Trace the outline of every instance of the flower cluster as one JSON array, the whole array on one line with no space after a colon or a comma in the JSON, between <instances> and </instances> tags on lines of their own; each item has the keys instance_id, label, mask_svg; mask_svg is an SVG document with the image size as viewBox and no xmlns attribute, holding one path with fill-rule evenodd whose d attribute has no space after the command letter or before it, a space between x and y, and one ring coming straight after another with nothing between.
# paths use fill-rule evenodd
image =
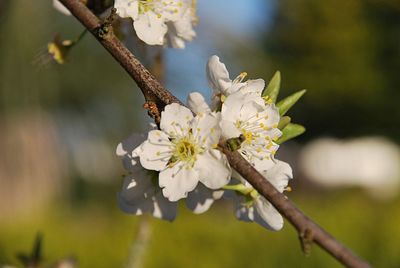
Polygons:
<instances>
[{"instance_id":1,"label":"flower cluster","mask_svg":"<svg viewBox=\"0 0 400 268\"><path fill-rule=\"evenodd\" d=\"M191 41L196 35L193 29L193 24L197 21L196 12L196 0L115 0L114 6L119 16L123 18L131 18L133 21L133 25L137 35L141 40L150 45L161 45L168 44L175 48L185 48L185 41Z\"/></svg>"},{"instance_id":2,"label":"flower cluster","mask_svg":"<svg viewBox=\"0 0 400 268\"><path fill-rule=\"evenodd\" d=\"M283 225L282 217L275 208L238 174L230 168L228 161L218 148L218 144L221 139L226 141L246 159L280 192L288 189L288 182L292 177L292 170L288 164L278 160L274 156L279 146L280 139L286 135L285 130L289 123L285 116L280 116L296 101L287 98L276 105L274 104L279 87L275 81L280 78L275 76L266 89L262 79L244 81L246 74L242 73L232 81L226 68L217 56L212 56L207 63L207 76L209 84L213 91L211 108L200 93L194 92L189 95L187 104L190 109L176 103L167 105L162 113L159 128L153 127L146 136L134 135L118 145L117 154L123 157L124 165L129 172L125 179L124 185L119 197L119 203L122 210L137 215L149 213L158 218L173 220L176 216L178 200L185 199L187 205L195 214L207 211L214 202L223 196L235 202L237 219L247 221L254 221L271 230L280 230Z\"/></svg>"},{"instance_id":3,"label":"flower cluster","mask_svg":"<svg viewBox=\"0 0 400 268\"><path fill-rule=\"evenodd\" d=\"M176 48L185 48L185 42L190 41L196 36L193 26L198 20L196 13L196 0L115 0L114 7L118 15L122 18L132 18L133 24L137 37L149 45L167 45ZM58 0L53 0L53 4L54 8L65 15L71 15L68 9Z\"/></svg>"}]
</instances>

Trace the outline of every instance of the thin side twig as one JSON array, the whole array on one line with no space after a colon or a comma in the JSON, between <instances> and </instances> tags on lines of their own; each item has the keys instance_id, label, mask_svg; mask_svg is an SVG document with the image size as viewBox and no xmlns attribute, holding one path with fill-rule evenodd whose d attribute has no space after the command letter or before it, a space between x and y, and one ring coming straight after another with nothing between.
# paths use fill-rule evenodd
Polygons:
<instances>
[{"instance_id":1,"label":"thin side twig","mask_svg":"<svg viewBox=\"0 0 400 268\"><path fill-rule=\"evenodd\" d=\"M303 243L310 243L314 242L347 267L364 268L370 267L369 264L354 254L323 229L310 219L282 194L278 191L238 153L230 151L222 141L220 147L223 152L227 157L231 166L236 170L263 196L296 228ZM101 23L95 15L83 4L78 0L60 0L70 11L99 41L121 65L135 81L145 96L146 100L150 99L155 100L158 104L165 105L175 102L183 104L159 83L154 77L111 32L104 38L99 38L97 29L101 27Z\"/></svg>"}]
</instances>

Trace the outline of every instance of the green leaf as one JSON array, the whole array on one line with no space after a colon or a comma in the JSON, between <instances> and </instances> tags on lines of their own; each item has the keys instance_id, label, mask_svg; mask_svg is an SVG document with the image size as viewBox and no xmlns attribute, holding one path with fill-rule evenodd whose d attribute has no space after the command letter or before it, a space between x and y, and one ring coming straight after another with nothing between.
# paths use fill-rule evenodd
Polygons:
<instances>
[{"instance_id":1,"label":"green leaf","mask_svg":"<svg viewBox=\"0 0 400 268\"><path fill-rule=\"evenodd\" d=\"M278 125L278 129L282 130L283 129L291 122L291 118L288 116L284 116L282 117L281 117Z\"/></svg>"},{"instance_id":2,"label":"green leaf","mask_svg":"<svg viewBox=\"0 0 400 268\"><path fill-rule=\"evenodd\" d=\"M278 105L276 105L279 110L280 115L283 116L306 92L305 88L283 99L276 104Z\"/></svg>"},{"instance_id":3,"label":"green leaf","mask_svg":"<svg viewBox=\"0 0 400 268\"><path fill-rule=\"evenodd\" d=\"M282 135L276 142L277 144L281 144L284 142L294 138L304 133L306 129L305 128L304 126L298 124L290 123L282 130Z\"/></svg>"},{"instance_id":4,"label":"green leaf","mask_svg":"<svg viewBox=\"0 0 400 268\"><path fill-rule=\"evenodd\" d=\"M268 96L274 104L276 101L280 90L281 80L281 76L280 71L276 71L276 72L270 81L267 87L263 90L262 95L262 97L264 97Z\"/></svg>"}]
</instances>

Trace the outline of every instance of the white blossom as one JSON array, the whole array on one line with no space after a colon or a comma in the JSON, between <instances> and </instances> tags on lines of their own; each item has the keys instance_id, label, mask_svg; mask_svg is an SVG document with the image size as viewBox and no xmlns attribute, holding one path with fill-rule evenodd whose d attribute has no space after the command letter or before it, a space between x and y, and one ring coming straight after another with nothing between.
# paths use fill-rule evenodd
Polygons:
<instances>
[{"instance_id":1,"label":"white blossom","mask_svg":"<svg viewBox=\"0 0 400 268\"><path fill-rule=\"evenodd\" d=\"M187 101L189 107L195 114L204 113L210 113L211 111L210 107L209 107L204 98L200 93L196 92L193 92L189 94Z\"/></svg>"},{"instance_id":2,"label":"white blossom","mask_svg":"<svg viewBox=\"0 0 400 268\"><path fill-rule=\"evenodd\" d=\"M133 134L117 146L117 155L122 157L124 168L129 171L129 175L125 177L122 189L118 196L119 207L125 212L136 215L141 215L147 212L157 218L163 219L171 221L176 217L177 211L177 202L172 202L163 196L162 191L157 182L158 173L154 171L150 171L143 168L138 161L137 154L138 150L134 150L147 138L142 134ZM197 214L202 213L208 210L215 200L219 199L223 196L223 191L215 191L208 188L202 184L198 184L196 188L188 194L186 201L187 207ZM154 129L157 127L153 124L150 129Z\"/></svg>"},{"instance_id":3,"label":"white blossom","mask_svg":"<svg viewBox=\"0 0 400 268\"><path fill-rule=\"evenodd\" d=\"M219 199L223 196L224 192L223 190L213 190L206 187L201 184L199 184L194 191L190 192L186 201L187 207L193 211L194 213L199 214L204 212L208 210L215 201ZM207 113L211 113L211 110L204 98L199 92L193 92L189 94L187 101L189 108L196 114Z\"/></svg>"},{"instance_id":4,"label":"white blossom","mask_svg":"<svg viewBox=\"0 0 400 268\"><path fill-rule=\"evenodd\" d=\"M159 185L163 190L163 195L171 201L176 201L187 196L189 192L193 191L198 184L200 182L210 189L218 189L227 184L230 178L230 169L225 157L216 147L219 140L221 131L218 124L220 119L218 114L205 114L201 113L193 117L192 112L184 106L175 103L166 106L161 115L160 130L153 130L149 132L147 140L133 152L139 155L141 165L145 168L151 170L160 171L159 178Z\"/></svg>"},{"instance_id":5,"label":"white blossom","mask_svg":"<svg viewBox=\"0 0 400 268\"><path fill-rule=\"evenodd\" d=\"M247 73L243 72L232 81L229 76L229 73L226 68L225 64L221 63L218 56L215 55L210 57L207 64L206 71L208 82L213 91L212 101L214 109L220 107L221 103L223 103L228 96L239 91L243 93L254 93L260 96L265 86L265 81L262 79L248 80L244 82L244 79L247 75Z\"/></svg>"},{"instance_id":6,"label":"white blossom","mask_svg":"<svg viewBox=\"0 0 400 268\"><path fill-rule=\"evenodd\" d=\"M171 202L163 196L162 191L157 185L155 179L157 175L156 172L147 170L142 167L139 164L134 166L133 174L125 177L122 190L118 195L118 200L121 210L127 213L138 215L142 215L145 213L149 213L154 216L154 217L171 221L175 219L177 212L177 202Z\"/></svg>"},{"instance_id":7,"label":"white blossom","mask_svg":"<svg viewBox=\"0 0 400 268\"><path fill-rule=\"evenodd\" d=\"M118 200L119 206L124 212L136 215L142 215L147 212L155 217L171 221L175 219L177 212L177 202L171 202L163 196L161 188L157 185L157 172L146 170L136 160L137 154L132 151L145 140L145 135L133 134L127 139L119 144L117 148L117 154L123 158L124 168L131 173L124 178L123 186L121 191L118 195Z\"/></svg>"},{"instance_id":8,"label":"white blossom","mask_svg":"<svg viewBox=\"0 0 400 268\"><path fill-rule=\"evenodd\" d=\"M238 219L245 221L254 221L268 229L276 231L280 230L283 226L283 219L279 212L275 209L271 203L270 203L254 189L252 187L247 181L241 180L248 193L247 195L240 194L236 194L235 198L236 204L236 215ZM270 161L271 167L261 173L280 193L287 189L288 181L293 178L291 167L285 162L277 160Z\"/></svg>"},{"instance_id":9,"label":"white blossom","mask_svg":"<svg viewBox=\"0 0 400 268\"><path fill-rule=\"evenodd\" d=\"M194 0L115 0L114 6L117 10L117 14L123 18L132 18L134 27L138 37L149 45L162 45L167 43L176 48L185 48L185 41L191 41L196 35L193 29L193 24L196 20L196 5Z\"/></svg>"},{"instance_id":10,"label":"white blossom","mask_svg":"<svg viewBox=\"0 0 400 268\"><path fill-rule=\"evenodd\" d=\"M191 192L189 193L187 198L186 199L186 204L188 208L192 210L195 214L200 214L206 212L216 200L220 199L223 196L224 192L223 190L213 190L209 188L208 188L202 184L198 184L196 188Z\"/></svg>"},{"instance_id":11,"label":"white blossom","mask_svg":"<svg viewBox=\"0 0 400 268\"><path fill-rule=\"evenodd\" d=\"M272 156L274 155L279 146L274 141L278 139L282 133L277 127L280 119L279 112L274 104L265 104L261 96L253 94L244 94L239 91L228 96L222 106L221 117L221 122L222 136L226 139L241 137L243 138L243 142L238 150L257 170L261 171L267 169L263 166L268 166Z\"/></svg>"},{"instance_id":12,"label":"white blossom","mask_svg":"<svg viewBox=\"0 0 400 268\"><path fill-rule=\"evenodd\" d=\"M53 7L57 10L65 15L71 15L70 11L60 2L57 0L53 0Z\"/></svg>"}]
</instances>

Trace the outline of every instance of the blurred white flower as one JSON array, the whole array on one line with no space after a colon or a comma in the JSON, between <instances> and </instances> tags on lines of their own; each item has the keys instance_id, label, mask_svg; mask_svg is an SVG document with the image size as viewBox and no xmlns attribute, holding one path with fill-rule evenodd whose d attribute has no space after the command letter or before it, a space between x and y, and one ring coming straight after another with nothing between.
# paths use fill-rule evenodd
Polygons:
<instances>
[{"instance_id":1,"label":"blurred white flower","mask_svg":"<svg viewBox=\"0 0 400 268\"><path fill-rule=\"evenodd\" d=\"M243 93L254 93L260 97L265 86L265 82L263 79L249 80L243 82L244 78L248 75L244 72L242 73L232 81L229 76L229 73L226 68L225 64L221 63L218 56L215 55L210 57L207 64L206 71L208 82L213 91L212 102L212 107L215 109L219 107L225 100L229 95L240 91Z\"/></svg>"},{"instance_id":2,"label":"blurred white flower","mask_svg":"<svg viewBox=\"0 0 400 268\"><path fill-rule=\"evenodd\" d=\"M387 198L395 196L400 191L400 151L399 146L384 138L376 137L366 137L349 140L342 140L330 138L323 138L314 141L304 147L299 158L301 167L305 175L313 181L321 185L328 187L337 187L360 186L368 190L374 197L383 198Z\"/></svg>"},{"instance_id":3,"label":"blurred white flower","mask_svg":"<svg viewBox=\"0 0 400 268\"><path fill-rule=\"evenodd\" d=\"M196 7L192 4L191 8L187 8L180 19L176 21L167 22L168 29L167 36L167 42L170 46L174 48L178 48L182 49L185 48L185 41L192 41L195 36L196 38L196 34L193 28L193 24L197 21L197 17L195 14L195 9ZM191 1L194 2L196 1Z\"/></svg>"},{"instance_id":4,"label":"blurred white flower","mask_svg":"<svg viewBox=\"0 0 400 268\"><path fill-rule=\"evenodd\" d=\"M191 192L189 192L188 196L186 199L186 204L188 208L192 210L195 214L200 214L206 212L216 200L220 199L223 195L224 191L222 190L213 190L209 188L208 188L202 184L198 184L196 188Z\"/></svg>"},{"instance_id":5,"label":"blurred white flower","mask_svg":"<svg viewBox=\"0 0 400 268\"><path fill-rule=\"evenodd\" d=\"M236 192L234 198L236 205L236 215L238 219L245 221L253 221L268 229L276 231L280 230L283 226L283 218L275 208L262 196L245 180L241 180L242 184L242 193ZM287 189L288 181L293 178L291 167L285 162L277 160L270 161L270 168L261 173L280 193Z\"/></svg>"},{"instance_id":6,"label":"blurred white flower","mask_svg":"<svg viewBox=\"0 0 400 268\"><path fill-rule=\"evenodd\" d=\"M132 174L125 177L122 190L118 195L119 206L124 212L136 215L142 215L147 212L157 218L171 221L175 219L177 212L177 202L171 202L163 196L161 188L158 187L157 182L157 172L146 170L138 164L133 167Z\"/></svg>"},{"instance_id":7,"label":"blurred white flower","mask_svg":"<svg viewBox=\"0 0 400 268\"><path fill-rule=\"evenodd\" d=\"M71 15L71 14L67 8L60 2L57 0L53 0L53 7L57 10L65 15Z\"/></svg>"},{"instance_id":8,"label":"blurred white flower","mask_svg":"<svg viewBox=\"0 0 400 268\"><path fill-rule=\"evenodd\" d=\"M132 18L134 27L138 37L149 45L162 45L168 43L173 47L178 48L185 48L185 41L191 41L196 35L193 29L193 24L196 20L196 5L194 0L172 0L168 1L156 0L115 0L114 6L117 10L117 14L123 18Z\"/></svg>"},{"instance_id":9,"label":"blurred white flower","mask_svg":"<svg viewBox=\"0 0 400 268\"><path fill-rule=\"evenodd\" d=\"M230 169L225 156L220 151L215 148L219 140L221 131L218 125L220 119L218 114L206 114L200 113L194 118L191 111L185 107L175 103L166 106L161 115L160 130L154 130L149 132L147 140L134 151L140 158L141 165L145 168L151 170L160 171L159 178L159 186L163 188L163 195L171 201L176 201L187 196L188 193L194 190L199 181L207 187L211 189L218 189L227 184L230 178Z\"/></svg>"},{"instance_id":10,"label":"blurred white flower","mask_svg":"<svg viewBox=\"0 0 400 268\"><path fill-rule=\"evenodd\" d=\"M122 190L118 195L119 208L124 212L136 215L142 215L147 212L157 218L171 221L175 219L177 212L177 202L171 202L162 195L162 190L158 187L157 180L158 173L144 169L136 160L138 156L132 151L137 147L145 140L145 135L138 134L134 134L118 145L116 153L123 158L123 164L125 169L131 173L127 176L124 179ZM153 130L156 126L152 126Z\"/></svg>"},{"instance_id":11,"label":"blurred white flower","mask_svg":"<svg viewBox=\"0 0 400 268\"><path fill-rule=\"evenodd\" d=\"M222 135L225 139L236 138L240 136L244 139L238 151L246 159L261 172L267 168L264 167L269 167L269 163L279 146L274 141L280 137L282 133L277 127L280 119L279 112L274 104L265 105L264 101L261 96L253 94L244 94L241 92L237 92L228 96L222 106L221 117L221 123Z\"/></svg>"}]
</instances>

